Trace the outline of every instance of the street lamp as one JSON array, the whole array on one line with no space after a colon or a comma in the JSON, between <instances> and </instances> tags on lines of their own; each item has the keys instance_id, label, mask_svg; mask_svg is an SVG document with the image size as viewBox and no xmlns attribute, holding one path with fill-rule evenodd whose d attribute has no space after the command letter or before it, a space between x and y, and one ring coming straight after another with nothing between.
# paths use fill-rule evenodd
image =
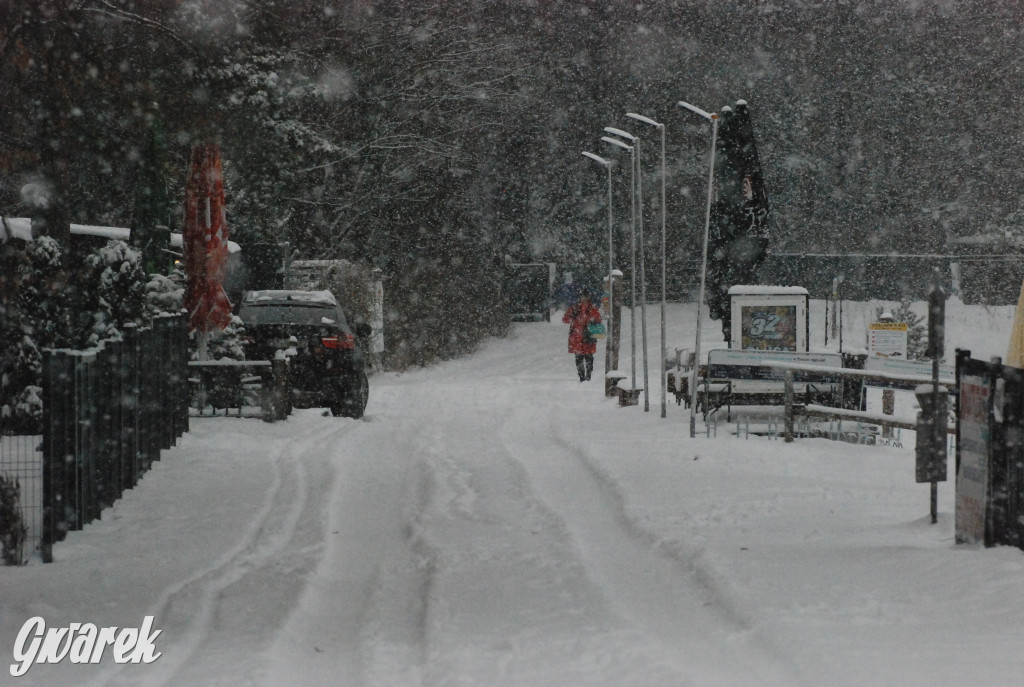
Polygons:
<instances>
[{"instance_id":1,"label":"street lamp","mask_svg":"<svg viewBox=\"0 0 1024 687\"><path fill-rule=\"evenodd\" d=\"M597 162L606 168L608 173L608 229L609 253L608 292L609 296L608 319L608 334L606 338L605 374L605 389L607 394L607 374L611 369L611 361L613 344L614 310L614 294L613 281L614 259L613 224L612 193L612 171L613 162L586 151L582 151L583 155Z\"/></svg>"},{"instance_id":2,"label":"street lamp","mask_svg":"<svg viewBox=\"0 0 1024 687\"><path fill-rule=\"evenodd\" d=\"M631 228L630 241L631 263L630 271L631 293L630 308L631 318L631 391L636 389L636 270L636 163L635 146L628 145L619 140L605 136L601 140L629 151L631 155ZM611 127L606 127L604 131L635 141L635 137L628 133Z\"/></svg>"},{"instance_id":3,"label":"street lamp","mask_svg":"<svg viewBox=\"0 0 1024 687\"><path fill-rule=\"evenodd\" d=\"M718 123L718 116L688 103L680 101L676 104L712 122L711 153L709 167L706 213L703 240L701 277L699 295L697 302L697 313L695 343L694 372L691 385L690 422L690 435L693 439L696 435L696 400L700 361L701 331L701 312L705 291L710 217L713 193L714 170Z\"/></svg>"},{"instance_id":4,"label":"street lamp","mask_svg":"<svg viewBox=\"0 0 1024 687\"><path fill-rule=\"evenodd\" d=\"M646 292L645 259L643 220L642 177L639 173L640 155L640 139L627 132L607 126L605 131L632 141L635 149L634 162L634 172L636 183L637 230L639 245L636 252L639 256L639 264L641 299L641 325L644 407L645 412L649 412L648 354L646 319Z\"/></svg>"},{"instance_id":5,"label":"street lamp","mask_svg":"<svg viewBox=\"0 0 1024 687\"><path fill-rule=\"evenodd\" d=\"M660 382L661 404L661 417L666 418L666 403L667 375L665 355L666 347L666 215L665 192L666 179L665 168L665 125L637 113L626 113L628 117L660 129L661 139L661 345L660 364L661 378Z\"/></svg>"}]
</instances>

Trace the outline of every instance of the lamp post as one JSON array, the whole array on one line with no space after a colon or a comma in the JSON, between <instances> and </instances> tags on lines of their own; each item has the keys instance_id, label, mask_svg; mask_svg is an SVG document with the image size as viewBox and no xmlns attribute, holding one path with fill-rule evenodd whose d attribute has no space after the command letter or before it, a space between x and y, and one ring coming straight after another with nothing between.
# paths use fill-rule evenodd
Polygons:
<instances>
[{"instance_id":1,"label":"lamp post","mask_svg":"<svg viewBox=\"0 0 1024 687\"><path fill-rule=\"evenodd\" d=\"M666 418L666 392L667 388L665 355L666 347L666 244L665 167L665 125L638 113L626 113L628 117L660 129L661 139L661 268L661 309L660 316L661 322L660 383L661 405L661 417Z\"/></svg>"},{"instance_id":2,"label":"lamp post","mask_svg":"<svg viewBox=\"0 0 1024 687\"><path fill-rule=\"evenodd\" d=\"M636 163L635 146L628 145L619 140L605 136L601 140L629 151L631 155L631 225L630 242L631 264L630 268L631 286L630 302L631 324L631 390L636 389L636 320L635 316L636 308L636 189ZM635 141L635 137L628 133L611 127L606 127L604 131Z\"/></svg>"},{"instance_id":3,"label":"lamp post","mask_svg":"<svg viewBox=\"0 0 1024 687\"><path fill-rule=\"evenodd\" d=\"M613 347L614 309L614 291L613 287L614 253L613 226L612 191L612 171L613 162L586 151L582 151L583 155L599 163L607 169L608 183L608 239L609 243L608 282L609 305L608 312L608 333L606 337L605 376L605 388L607 394L607 374L611 369L611 362Z\"/></svg>"},{"instance_id":4,"label":"lamp post","mask_svg":"<svg viewBox=\"0 0 1024 687\"><path fill-rule=\"evenodd\" d=\"M699 375L701 336L701 313L705 292L708 245L711 207L713 198L713 191L715 156L718 124L718 115L706 111L683 101L676 104L712 122L711 153L709 167L707 200L703 242L701 277L697 309L695 344L694 371L690 390L691 394L690 413L690 437L694 438L696 434L696 406L697 384Z\"/></svg>"},{"instance_id":5,"label":"lamp post","mask_svg":"<svg viewBox=\"0 0 1024 687\"><path fill-rule=\"evenodd\" d=\"M649 412L648 354L646 319L646 288L644 234L643 222L642 176L639 172L640 156L640 139L626 132L609 127L604 130L632 141L635 149L634 163L634 171L636 183L637 230L638 244L636 250L639 266L641 326L644 408L645 412Z\"/></svg>"}]
</instances>

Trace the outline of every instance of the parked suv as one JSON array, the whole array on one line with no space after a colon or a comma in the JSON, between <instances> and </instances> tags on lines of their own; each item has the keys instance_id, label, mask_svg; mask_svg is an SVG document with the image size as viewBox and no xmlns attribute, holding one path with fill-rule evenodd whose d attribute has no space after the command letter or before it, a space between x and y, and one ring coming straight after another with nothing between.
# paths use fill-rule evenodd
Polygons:
<instances>
[{"instance_id":1,"label":"parked suv","mask_svg":"<svg viewBox=\"0 0 1024 687\"><path fill-rule=\"evenodd\" d=\"M331 291L262 290L247 292L239 306L239 315L245 326L245 353L248 360L272 360L281 353L287 358L292 405L296 407L329 407L333 415L362 418L368 399L369 389L362 352L355 336L365 337L371 335L370 326L362 322L350 327L340 306Z\"/></svg>"}]
</instances>

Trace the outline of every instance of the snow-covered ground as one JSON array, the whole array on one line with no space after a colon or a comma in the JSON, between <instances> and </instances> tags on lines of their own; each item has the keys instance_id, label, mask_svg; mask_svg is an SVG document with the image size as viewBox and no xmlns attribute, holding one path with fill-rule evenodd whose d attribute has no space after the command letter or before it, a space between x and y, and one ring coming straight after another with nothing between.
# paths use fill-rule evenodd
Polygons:
<instances>
[{"instance_id":1,"label":"snow-covered ground","mask_svg":"<svg viewBox=\"0 0 1024 687\"><path fill-rule=\"evenodd\" d=\"M984 686L1019 685L1024 673L1024 556L1017 549L960 547L953 544L953 482L939 485L939 524L929 524L929 487L915 483L912 436L897 449L802 438L792 445L762 437L742 438L722 424L716 438L689 439L688 411L670 401L667 419L660 418L660 398L652 394L650 414L604 398L598 382L577 383L563 324L518 324L509 339L489 341L477 354L430 369L374 377L366 420L352 421L300 410L282 424L229 418L193 419L192 430L104 517L56 546L54 564L0 569L0 647L9 664L19 629L34 615L56 628L75 622L134 628L152 614L161 658L152 664L36 665L21 679L0 670L3 685L571 685ZM985 358L1004 353L1013 309L950 306L947 340ZM669 346L692 340L693 306L669 306ZM850 338L870 316L874 305L845 304ZM706 322L705 342L720 338L718 324ZM648 313L652 342L658 341L656 308ZM812 326L812 345L823 345L823 325Z\"/></svg>"}]
</instances>

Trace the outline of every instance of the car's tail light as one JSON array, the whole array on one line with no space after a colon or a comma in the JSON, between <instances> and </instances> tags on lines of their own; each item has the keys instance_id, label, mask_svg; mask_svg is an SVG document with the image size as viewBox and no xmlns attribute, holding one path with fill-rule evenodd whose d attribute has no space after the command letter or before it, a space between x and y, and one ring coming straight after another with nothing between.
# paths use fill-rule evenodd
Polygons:
<instances>
[{"instance_id":1,"label":"car's tail light","mask_svg":"<svg viewBox=\"0 0 1024 687\"><path fill-rule=\"evenodd\" d=\"M351 350L355 348L355 337L344 333L337 336L327 336L321 337L322 344L325 348L334 349Z\"/></svg>"}]
</instances>

